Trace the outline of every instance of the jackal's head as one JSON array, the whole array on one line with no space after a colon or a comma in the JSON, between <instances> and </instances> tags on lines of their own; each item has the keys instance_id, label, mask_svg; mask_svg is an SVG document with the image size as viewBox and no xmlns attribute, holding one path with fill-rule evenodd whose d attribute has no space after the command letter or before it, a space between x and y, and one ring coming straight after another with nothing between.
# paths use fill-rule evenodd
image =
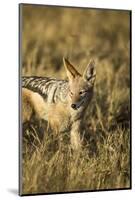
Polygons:
<instances>
[{"instance_id":1,"label":"jackal's head","mask_svg":"<svg viewBox=\"0 0 135 200\"><path fill-rule=\"evenodd\" d=\"M93 94L93 88L96 76L95 65L95 63L92 59L86 68L83 75L80 74L75 68L68 60L63 58L64 63L69 81L69 95L71 106L74 110L76 110L82 107L83 107L87 106L88 102L90 102L91 99Z\"/></svg>"}]
</instances>

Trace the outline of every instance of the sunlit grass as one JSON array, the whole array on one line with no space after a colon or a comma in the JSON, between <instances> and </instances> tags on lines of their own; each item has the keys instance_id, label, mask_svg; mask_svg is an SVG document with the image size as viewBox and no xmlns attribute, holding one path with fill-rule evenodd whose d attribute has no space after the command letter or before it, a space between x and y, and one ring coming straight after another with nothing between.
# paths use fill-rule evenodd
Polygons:
<instances>
[{"instance_id":1,"label":"sunlit grass","mask_svg":"<svg viewBox=\"0 0 135 200\"><path fill-rule=\"evenodd\" d=\"M23 168L22 179L23 184L22 189L23 194L33 193L73 191L124 188L130 188L130 77L129 73L130 69L129 34L129 12L93 10L82 10L70 9L70 10L55 8L47 8L23 6L23 23L22 46L22 75L27 75L48 76L65 79L66 75L62 60L63 56L68 57L82 74L91 57L96 58L96 67L97 75L94 98L87 110L85 121L88 128L91 134L90 139L90 148L83 147L81 152L73 152L70 143L70 133L58 134L44 130L44 137L41 142L38 136L40 131L36 126L32 125L31 129L26 130L23 145L23 155L22 164ZM33 140L29 140L32 134Z\"/></svg>"}]
</instances>

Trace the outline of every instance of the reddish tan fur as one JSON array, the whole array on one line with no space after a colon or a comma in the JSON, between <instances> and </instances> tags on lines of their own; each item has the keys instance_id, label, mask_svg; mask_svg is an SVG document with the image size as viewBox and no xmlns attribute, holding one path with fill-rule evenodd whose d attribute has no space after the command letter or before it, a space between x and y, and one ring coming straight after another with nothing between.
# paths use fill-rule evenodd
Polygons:
<instances>
[{"instance_id":1,"label":"reddish tan fur","mask_svg":"<svg viewBox=\"0 0 135 200\"><path fill-rule=\"evenodd\" d=\"M43 119L47 120L48 122L48 126L51 127L57 132L59 131L62 124L64 124L64 120L68 118L69 117L69 113L65 106L61 103L55 104L49 104L45 103L43 99L39 94L32 91L28 89L24 88L22 88L22 114L23 118L22 119L23 123L31 120L33 113L38 120Z\"/></svg>"},{"instance_id":2,"label":"reddish tan fur","mask_svg":"<svg viewBox=\"0 0 135 200\"><path fill-rule=\"evenodd\" d=\"M42 116L44 113L45 107L45 103L42 98L39 94L31 91L31 90L24 88L22 88L22 111L23 119L23 123L27 121L30 121L31 117L32 119L32 114L35 114L38 119L42 118Z\"/></svg>"}]
</instances>

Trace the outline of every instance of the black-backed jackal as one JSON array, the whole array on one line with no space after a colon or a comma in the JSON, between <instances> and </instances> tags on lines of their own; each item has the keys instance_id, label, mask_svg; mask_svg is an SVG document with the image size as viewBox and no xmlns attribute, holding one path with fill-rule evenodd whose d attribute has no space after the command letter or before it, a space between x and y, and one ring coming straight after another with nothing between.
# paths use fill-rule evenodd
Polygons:
<instances>
[{"instance_id":1,"label":"black-backed jackal","mask_svg":"<svg viewBox=\"0 0 135 200\"><path fill-rule=\"evenodd\" d=\"M83 122L85 111L88 105L91 101L93 94L93 89L96 76L95 65L93 60L89 63L83 75L83 76L79 73L67 59L63 59L64 65L66 69L68 80L58 80L54 78L42 77L34 77L36 76L28 77L22 77L22 115L23 123L28 122L35 116L37 120L41 119L46 120L51 127L60 131L68 128L71 130L70 135L72 147L74 149L79 149L81 145L81 134Z\"/></svg>"}]
</instances>

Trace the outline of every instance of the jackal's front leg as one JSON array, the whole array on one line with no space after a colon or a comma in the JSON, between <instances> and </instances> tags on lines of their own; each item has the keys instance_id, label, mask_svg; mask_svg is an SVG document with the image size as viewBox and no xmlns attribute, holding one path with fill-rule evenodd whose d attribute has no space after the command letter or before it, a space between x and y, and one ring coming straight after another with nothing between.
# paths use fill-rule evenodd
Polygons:
<instances>
[{"instance_id":1,"label":"jackal's front leg","mask_svg":"<svg viewBox=\"0 0 135 200\"><path fill-rule=\"evenodd\" d=\"M73 122L71 130L71 144L73 149L75 150L79 150L81 147L81 120L76 120L78 121Z\"/></svg>"}]
</instances>

